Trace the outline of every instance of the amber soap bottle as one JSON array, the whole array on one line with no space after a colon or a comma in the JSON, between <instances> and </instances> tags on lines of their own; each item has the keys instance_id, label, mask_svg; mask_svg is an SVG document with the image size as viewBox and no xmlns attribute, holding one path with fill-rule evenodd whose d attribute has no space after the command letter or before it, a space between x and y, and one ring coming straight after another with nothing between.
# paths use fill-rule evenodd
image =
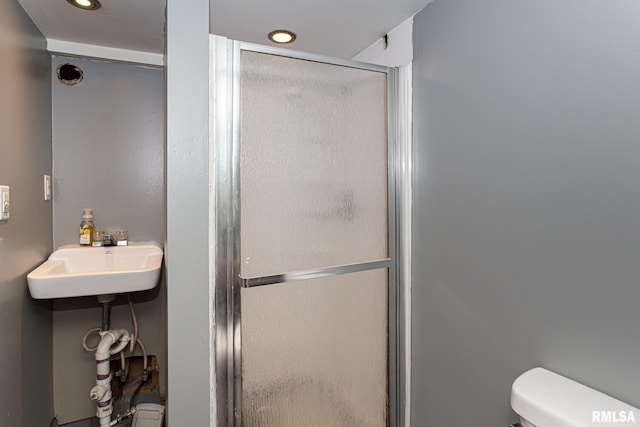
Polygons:
<instances>
[{"instance_id":1,"label":"amber soap bottle","mask_svg":"<svg viewBox=\"0 0 640 427\"><path fill-rule=\"evenodd\" d=\"M93 242L93 232L94 228L93 217L93 213L91 208L84 208L83 210L82 221L79 228L79 244L82 246L91 246Z\"/></svg>"}]
</instances>

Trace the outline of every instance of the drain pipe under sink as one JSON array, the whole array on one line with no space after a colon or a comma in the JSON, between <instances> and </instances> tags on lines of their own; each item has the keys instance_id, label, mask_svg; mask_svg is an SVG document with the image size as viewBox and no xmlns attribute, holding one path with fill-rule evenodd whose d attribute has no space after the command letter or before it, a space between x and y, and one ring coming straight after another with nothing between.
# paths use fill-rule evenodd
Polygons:
<instances>
[{"instance_id":1,"label":"drain pipe under sink","mask_svg":"<svg viewBox=\"0 0 640 427\"><path fill-rule=\"evenodd\" d=\"M97 411L96 415L99 419L99 423L100 427L106 427L112 425L111 420L111 415L113 411L112 403L111 380L111 372L109 360L110 356L118 353L128 346L130 339L130 333L124 329L114 329L100 332L101 338L95 353L97 368L96 386L91 389L90 394L91 399L97 401Z\"/></svg>"}]
</instances>

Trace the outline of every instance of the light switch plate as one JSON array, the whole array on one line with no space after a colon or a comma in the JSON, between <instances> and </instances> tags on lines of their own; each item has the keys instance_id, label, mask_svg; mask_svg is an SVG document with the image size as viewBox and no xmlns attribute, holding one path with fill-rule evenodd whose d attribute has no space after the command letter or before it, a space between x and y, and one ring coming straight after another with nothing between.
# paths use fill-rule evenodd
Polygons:
<instances>
[{"instance_id":1,"label":"light switch plate","mask_svg":"<svg viewBox=\"0 0 640 427\"><path fill-rule=\"evenodd\" d=\"M10 218L10 186L0 186L0 221L4 221Z\"/></svg>"},{"instance_id":2,"label":"light switch plate","mask_svg":"<svg viewBox=\"0 0 640 427\"><path fill-rule=\"evenodd\" d=\"M46 201L50 201L51 199L51 193L52 189L51 184L51 176L49 175L44 175L44 200Z\"/></svg>"}]
</instances>

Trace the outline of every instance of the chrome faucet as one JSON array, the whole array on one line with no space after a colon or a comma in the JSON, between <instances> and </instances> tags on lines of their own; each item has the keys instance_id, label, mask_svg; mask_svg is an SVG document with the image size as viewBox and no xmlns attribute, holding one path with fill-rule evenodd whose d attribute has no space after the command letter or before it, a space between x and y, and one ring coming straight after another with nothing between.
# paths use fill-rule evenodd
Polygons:
<instances>
[{"instance_id":1,"label":"chrome faucet","mask_svg":"<svg viewBox=\"0 0 640 427\"><path fill-rule=\"evenodd\" d=\"M109 246L128 246L128 235L127 230L119 228L115 228L113 229L109 229L108 232L98 230L94 232L93 238L94 237L92 246L96 247Z\"/></svg>"}]
</instances>

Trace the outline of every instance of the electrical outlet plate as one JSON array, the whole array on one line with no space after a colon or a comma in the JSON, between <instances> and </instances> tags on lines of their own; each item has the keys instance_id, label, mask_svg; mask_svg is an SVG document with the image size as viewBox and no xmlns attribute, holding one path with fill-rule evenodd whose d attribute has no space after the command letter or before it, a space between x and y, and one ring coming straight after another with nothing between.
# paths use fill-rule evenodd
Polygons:
<instances>
[{"instance_id":1,"label":"electrical outlet plate","mask_svg":"<svg viewBox=\"0 0 640 427\"><path fill-rule=\"evenodd\" d=\"M4 221L9 220L10 216L10 190L9 186L0 186L0 221Z\"/></svg>"}]
</instances>

